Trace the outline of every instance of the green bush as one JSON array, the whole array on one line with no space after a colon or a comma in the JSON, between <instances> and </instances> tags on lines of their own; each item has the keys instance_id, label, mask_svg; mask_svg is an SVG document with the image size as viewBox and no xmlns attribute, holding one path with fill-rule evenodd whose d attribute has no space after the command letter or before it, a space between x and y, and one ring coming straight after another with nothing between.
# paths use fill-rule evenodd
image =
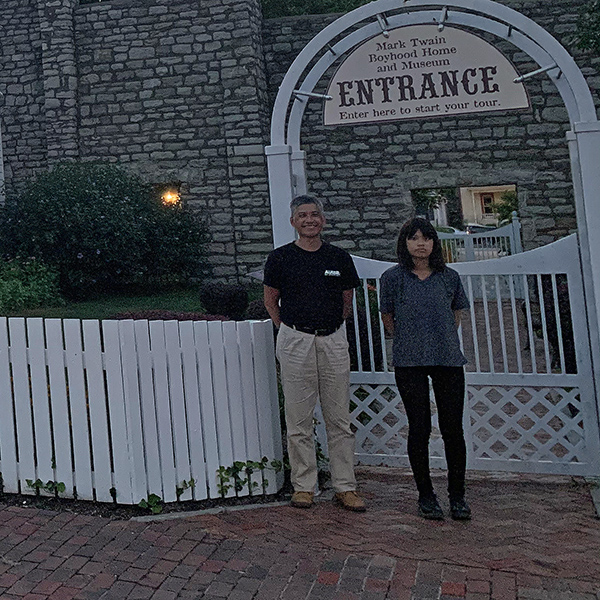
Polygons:
<instances>
[{"instance_id":1,"label":"green bush","mask_svg":"<svg viewBox=\"0 0 600 600\"><path fill-rule=\"evenodd\" d=\"M57 272L38 261L32 260L13 259L6 261L0 261L0 309L2 313L12 311L43 306L50 306L59 305L64 302L59 291Z\"/></svg>"},{"instance_id":2,"label":"green bush","mask_svg":"<svg viewBox=\"0 0 600 600\"><path fill-rule=\"evenodd\" d=\"M502 193L499 201L492 204L492 209L498 216L498 222L501 223L512 222L513 216L512 212L518 212L519 207L518 204L518 197L516 191L506 191Z\"/></svg>"},{"instance_id":3,"label":"green bush","mask_svg":"<svg viewBox=\"0 0 600 600\"><path fill-rule=\"evenodd\" d=\"M207 275L208 271L206 264L206 246L209 239L203 222L198 214L179 206L164 206L158 198L155 205L154 217L150 228L147 232L147 250L146 261L149 276L147 281L152 289L166 289L187 284Z\"/></svg>"},{"instance_id":4,"label":"green bush","mask_svg":"<svg viewBox=\"0 0 600 600\"><path fill-rule=\"evenodd\" d=\"M0 225L0 250L4 256L32 256L57 269L62 292L69 298L78 299L93 297L105 293L164 289L175 284L185 284L191 277L203 274L206 239L205 228L196 214L182 208L163 206L156 190L139 178L114 165L86 162L60 163L49 172L39 175L15 201L8 200L4 208Z\"/></svg>"},{"instance_id":5,"label":"green bush","mask_svg":"<svg viewBox=\"0 0 600 600\"><path fill-rule=\"evenodd\" d=\"M592 0L583 6L579 13L577 23L577 44L579 48L590 50L597 54L600 54L600 0Z\"/></svg>"}]
</instances>

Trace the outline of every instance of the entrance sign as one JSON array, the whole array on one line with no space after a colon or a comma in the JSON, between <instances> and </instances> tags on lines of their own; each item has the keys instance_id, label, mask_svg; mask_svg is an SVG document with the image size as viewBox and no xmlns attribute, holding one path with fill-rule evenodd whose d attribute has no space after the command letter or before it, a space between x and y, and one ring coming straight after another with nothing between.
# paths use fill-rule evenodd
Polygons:
<instances>
[{"instance_id":1,"label":"entrance sign","mask_svg":"<svg viewBox=\"0 0 600 600\"><path fill-rule=\"evenodd\" d=\"M327 94L333 98L326 101L324 109L324 125L334 125L438 117L470 113L529 108L530 104L524 85L514 81L519 75L511 62L487 41L467 31L447 26L441 31L434 25L416 25L397 28L371 38L356 48L341 65L329 83Z\"/></svg>"}]
</instances>

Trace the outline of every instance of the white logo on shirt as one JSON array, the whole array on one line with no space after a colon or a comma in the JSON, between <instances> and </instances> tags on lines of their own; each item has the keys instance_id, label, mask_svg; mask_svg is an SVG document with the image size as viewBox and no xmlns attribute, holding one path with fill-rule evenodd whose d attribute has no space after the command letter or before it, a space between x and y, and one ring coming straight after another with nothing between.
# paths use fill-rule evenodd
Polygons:
<instances>
[{"instance_id":1,"label":"white logo on shirt","mask_svg":"<svg viewBox=\"0 0 600 600\"><path fill-rule=\"evenodd\" d=\"M324 276L331 276L340 277L341 275L341 273L339 271L335 270L325 270Z\"/></svg>"}]
</instances>

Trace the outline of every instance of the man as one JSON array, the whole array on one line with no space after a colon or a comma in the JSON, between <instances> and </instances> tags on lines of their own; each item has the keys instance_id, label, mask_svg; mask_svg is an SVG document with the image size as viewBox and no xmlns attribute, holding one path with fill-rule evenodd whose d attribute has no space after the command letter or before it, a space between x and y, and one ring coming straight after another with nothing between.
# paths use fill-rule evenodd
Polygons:
<instances>
[{"instance_id":1,"label":"man","mask_svg":"<svg viewBox=\"0 0 600 600\"><path fill-rule=\"evenodd\" d=\"M354 436L350 428L349 403L349 381L350 363L344 320L351 314L354 289L360 282L350 255L343 250L322 241L321 234L325 221L322 203L312 196L300 196L291 201L291 223L299 235L297 240L274 250L268 257L264 272L264 303L273 321L279 329L276 352L281 368L281 377L284 394L289 458L291 467L291 479L294 490L291 505L300 508L312 507L317 479L317 469L313 423L316 402L319 397L327 431L331 477L336 499L345 509L361 512L365 510L365 503L356 492L356 482L354 474Z\"/></svg>"}]
</instances>

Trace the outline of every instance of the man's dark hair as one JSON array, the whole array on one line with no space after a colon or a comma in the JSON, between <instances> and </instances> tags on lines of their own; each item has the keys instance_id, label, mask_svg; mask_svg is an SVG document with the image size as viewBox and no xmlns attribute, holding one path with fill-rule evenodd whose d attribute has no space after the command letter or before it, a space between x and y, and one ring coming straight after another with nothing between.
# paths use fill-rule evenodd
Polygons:
<instances>
[{"instance_id":1,"label":"man's dark hair","mask_svg":"<svg viewBox=\"0 0 600 600\"><path fill-rule=\"evenodd\" d=\"M301 195L301 196L294 197L290 204L291 214L292 218L296 210L299 206L306 204L315 204L322 215L324 215L324 210L323 203L317 198L313 196L309 195Z\"/></svg>"},{"instance_id":2,"label":"man's dark hair","mask_svg":"<svg viewBox=\"0 0 600 600\"><path fill-rule=\"evenodd\" d=\"M399 234L397 244L397 250L398 262L405 268L412 271L414 267L413 259L408 250L406 241L420 231L424 237L433 241L433 247L432 252L429 258L429 265L432 270L442 272L445 267L445 262L443 257L441 244L437 232L432 224L427 220L420 217L416 217L404 223Z\"/></svg>"}]
</instances>

